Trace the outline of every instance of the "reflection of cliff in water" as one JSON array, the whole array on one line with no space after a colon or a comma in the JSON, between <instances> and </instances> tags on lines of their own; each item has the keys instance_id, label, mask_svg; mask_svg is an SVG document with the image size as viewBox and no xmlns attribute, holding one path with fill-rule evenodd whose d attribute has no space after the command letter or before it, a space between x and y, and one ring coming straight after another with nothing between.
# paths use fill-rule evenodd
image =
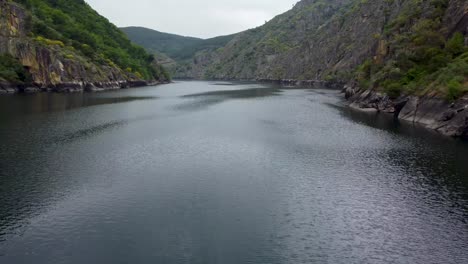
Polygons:
<instances>
[{"instance_id":1,"label":"reflection of cliff in water","mask_svg":"<svg viewBox=\"0 0 468 264\"><path fill-rule=\"evenodd\" d=\"M425 128L422 124L413 123L396 119L390 114L360 111L347 107L338 107L340 110L341 115L354 121L381 130L391 132L395 137L402 136L407 140L412 142L421 149L419 152L406 148L405 142L401 142L399 150L393 150L385 154L385 158L396 167L403 167L417 174L417 171L428 167L432 167L432 176L437 177L443 177L446 181L450 182L451 176L455 175L460 168L439 165L442 160L450 160L464 167L464 171L468 171L468 163L465 162L468 151L468 142L459 139L455 139L444 136L432 130ZM464 185L468 185L468 177L460 179ZM462 183L461 182L451 182L451 186L455 188ZM431 151L435 145L440 151ZM337 106L330 105L332 108Z\"/></svg>"},{"instance_id":2,"label":"reflection of cliff in water","mask_svg":"<svg viewBox=\"0 0 468 264\"><path fill-rule=\"evenodd\" d=\"M107 93L97 94L80 93L72 94L48 93L39 93L32 95L26 95L6 96L0 97L0 117L6 115L12 114L12 110L17 113L39 113L55 111L62 111L76 108L99 105L122 103L140 100L152 100L158 97L146 96L113 96ZM8 105L8 110L2 109Z\"/></svg>"}]
</instances>

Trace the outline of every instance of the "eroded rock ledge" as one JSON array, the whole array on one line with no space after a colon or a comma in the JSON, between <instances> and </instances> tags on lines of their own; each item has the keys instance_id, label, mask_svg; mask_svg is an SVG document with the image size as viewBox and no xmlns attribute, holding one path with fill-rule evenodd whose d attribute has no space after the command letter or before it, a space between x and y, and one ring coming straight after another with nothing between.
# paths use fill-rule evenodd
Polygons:
<instances>
[{"instance_id":1,"label":"eroded rock ledge","mask_svg":"<svg viewBox=\"0 0 468 264\"><path fill-rule=\"evenodd\" d=\"M387 95L371 90L360 89L353 85L346 85L343 89L346 98L350 103L350 107L361 110L368 111L375 111L392 114L398 119L421 124L442 134L447 136L468 139L468 94L452 103L434 94L422 96L401 96L397 98L391 98Z\"/></svg>"}]
</instances>

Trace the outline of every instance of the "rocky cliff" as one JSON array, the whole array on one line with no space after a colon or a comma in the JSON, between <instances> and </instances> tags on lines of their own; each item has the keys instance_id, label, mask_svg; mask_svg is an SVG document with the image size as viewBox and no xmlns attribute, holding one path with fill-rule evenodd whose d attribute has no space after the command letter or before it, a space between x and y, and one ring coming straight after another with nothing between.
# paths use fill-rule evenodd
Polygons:
<instances>
[{"instance_id":1,"label":"rocky cliff","mask_svg":"<svg viewBox=\"0 0 468 264\"><path fill-rule=\"evenodd\" d=\"M196 55L190 68L186 71L179 72L179 76L218 79L287 79L310 80L335 80L348 81L353 78L357 67L369 59L381 63L392 58L395 51L390 49L391 44L398 36L394 32L405 30L401 28L391 28L393 23L401 23L410 28L423 19L443 20L443 25L432 30L443 31L443 35L447 37L457 31L465 31L467 0L435 0L427 1L405 0L376 0L372 1L352 0L304 0L297 3L293 9L277 17L260 27L240 33L224 47L214 52L200 52ZM407 10L416 10L418 13L411 13Z\"/></svg>"},{"instance_id":2,"label":"rocky cliff","mask_svg":"<svg viewBox=\"0 0 468 264\"><path fill-rule=\"evenodd\" d=\"M167 81L167 77L155 71L144 77L139 73L128 69L124 69L109 58L97 58L98 51L91 50L88 54L79 49L75 46L86 47L84 43L78 42L70 37L68 42L64 40L50 39L37 33L37 26L42 25L58 36L62 37L61 33L54 29L43 24L39 17L22 4L12 1L0 0L0 93L11 93L21 91L28 92L42 90L67 91L74 91L112 89L144 85L150 83L154 83ZM19 64L23 68L10 73L13 63ZM84 2L74 1L78 5L86 5L84 8L89 8ZM3 72L1 65L7 63L4 61L14 61L3 67ZM27 4L34 6L35 2L30 3L26 1ZM60 22L65 23L69 21L65 20ZM73 20L63 15L66 19Z\"/></svg>"},{"instance_id":3,"label":"rocky cliff","mask_svg":"<svg viewBox=\"0 0 468 264\"><path fill-rule=\"evenodd\" d=\"M350 101L350 107L363 111L379 112L391 114L397 119L413 123L421 124L442 134L447 136L468 139L468 96L464 96L454 101L449 101L439 97L435 94L429 94L420 96L410 95L403 95L397 98L390 98L387 94L372 90L366 89L361 89L356 86L351 86L347 85L343 90L347 99Z\"/></svg>"},{"instance_id":4,"label":"rocky cliff","mask_svg":"<svg viewBox=\"0 0 468 264\"><path fill-rule=\"evenodd\" d=\"M354 108L390 113L399 119L424 125L445 135L456 137L468 138L468 48L468 1L460 0L448 1L401 1L401 11L385 25L384 29L375 48L371 52L372 57L359 66L354 76L345 88L346 97Z\"/></svg>"},{"instance_id":5,"label":"rocky cliff","mask_svg":"<svg viewBox=\"0 0 468 264\"><path fill-rule=\"evenodd\" d=\"M277 17L260 27L240 33L224 47L214 51L203 51L196 54L190 67L179 72L177 76L213 79L241 79L274 80L290 84L310 85L348 83L345 91L354 108L392 113L398 118L412 122L423 124L444 134L457 137L468 137L468 129L468 73L468 0L376 0L372 1L362 0L302 0L293 9Z\"/></svg>"}]
</instances>

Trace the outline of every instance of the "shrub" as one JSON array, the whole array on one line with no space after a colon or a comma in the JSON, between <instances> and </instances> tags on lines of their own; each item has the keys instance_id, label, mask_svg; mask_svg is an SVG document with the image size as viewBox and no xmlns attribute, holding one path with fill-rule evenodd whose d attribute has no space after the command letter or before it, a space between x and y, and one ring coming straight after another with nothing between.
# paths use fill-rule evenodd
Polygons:
<instances>
[{"instance_id":1,"label":"shrub","mask_svg":"<svg viewBox=\"0 0 468 264\"><path fill-rule=\"evenodd\" d=\"M51 46L57 45L58 46L63 47L65 46L63 42L58 40L53 40L45 38L41 36L38 36L34 39L39 43Z\"/></svg>"},{"instance_id":2,"label":"shrub","mask_svg":"<svg viewBox=\"0 0 468 264\"><path fill-rule=\"evenodd\" d=\"M387 95L392 99L397 98L402 94L403 87L400 83L393 81L387 81L383 83L384 90Z\"/></svg>"},{"instance_id":3,"label":"shrub","mask_svg":"<svg viewBox=\"0 0 468 264\"><path fill-rule=\"evenodd\" d=\"M415 0L406 2L400 15L385 26L385 37L388 41L391 52L382 66L379 70L367 61L357 68L356 78L361 85L368 85L386 91L390 97L398 97L401 93L410 94L422 94L432 89L450 100L455 100L466 92L466 83L465 76L468 76L468 50L465 46L465 40L463 34L457 32L450 38L446 40L441 22L448 6L448 0L435 0L427 1Z\"/></svg>"},{"instance_id":4,"label":"shrub","mask_svg":"<svg viewBox=\"0 0 468 264\"><path fill-rule=\"evenodd\" d=\"M32 79L29 73L24 68L22 64L15 58L8 54L2 54L0 57L0 78L11 82L20 83L31 83Z\"/></svg>"},{"instance_id":5,"label":"shrub","mask_svg":"<svg viewBox=\"0 0 468 264\"><path fill-rule=\"evenodd\" d=\"M458 99L464 92L462 83L457 78L453 78L455 79L450 80L447 85L447 94L446 96L448 100L452 101Z\"/></svg>"},{"instance_id":6,"label":"shrub","mask_svg":"<svg viewBox=\"0 0 468 264\"><path fill-rule=\"evenodd\" d=\"M465 49L464 40L464 36L460 33L458 32L454 34L453 37L448 40L446 44L446 50L454 56L457 56L463 53Z\"/></svg>"}]
</instances>

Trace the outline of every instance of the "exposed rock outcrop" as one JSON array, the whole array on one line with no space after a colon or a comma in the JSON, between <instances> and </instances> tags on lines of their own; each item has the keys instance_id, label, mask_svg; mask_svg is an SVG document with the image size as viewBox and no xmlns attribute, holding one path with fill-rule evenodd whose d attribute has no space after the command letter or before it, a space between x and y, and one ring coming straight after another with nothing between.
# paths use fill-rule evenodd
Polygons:
<instances>
[{"instance_id":1,"label":"exposed rock outcrop","mask_svg":"<svg viewBox=\"0 0 468 264\"><path fill-rule=\"evenodd\" d=\"M12 1L0 0L0 54L9 54L20 62L31 76L32 80L29 84L17 84L0 80L0 93L30 92L43 91L69 92L96 91L125 88L148 85L166 81L160 80L147 81L114 65L99 64L80 53L75 51L72 47L65 47L59 43L42 43L30 34L31 14L20 5Z\"/></svg>"},{"instance_id":2,"label":"exposed rock outcrop","mask_svg":"<svg viewBox=\"0 0 468 264\"><path fill-rule=\"evenodd\" d=\"M400 53L394 42L398 35L398 29L389 34L389 30L394 24L409 21L401 30L411 32L416 23L431 18L429 14L438 13L443 21L437 29L447 39L457 31L467 36L468 16L468 4L466 0L421 1L407 0L392 1L384 0L365 1L357 0L302 0L297 3L292 10L276 17L262 26L239 33L225 46L216 50L199 51L188 66L180 67L175 77L202 79L248 80L263 79L305 79L347 82L353 79L358 66L369 60L380 66L392 60ZM416 6L419 14L406 14ZM468 37L465 38L468 45Z\"/></svg>"},{"instance_id":3,"label":"exposed rock outcrop","mask_svg":"<svg viewBox=\"0 0 468 264\"><path fill-rule=\"evenodd\" d=\"M350 106L356 109L367 111L375 111L393 114L396 118L410 122L421 124L442 134L448 136L468 139L468 95L461 98L453 102L450 102L434 94L430 94L422 96L401 96L397 98L391 98L384 94L370 90L361 90L352 85L347 85L343 90L347 99L350 101Z\"/></svg>"}]
</instances>

